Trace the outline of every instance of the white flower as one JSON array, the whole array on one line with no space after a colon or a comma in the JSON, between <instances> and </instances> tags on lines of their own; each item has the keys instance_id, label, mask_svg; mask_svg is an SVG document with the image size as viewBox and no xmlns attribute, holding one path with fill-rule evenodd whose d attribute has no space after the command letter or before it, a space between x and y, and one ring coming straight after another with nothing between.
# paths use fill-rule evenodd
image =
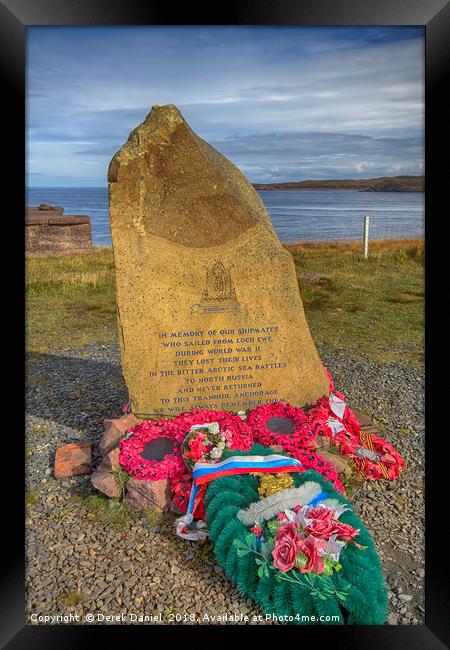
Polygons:
<instances>
[{"instance_id":1,"label":"white flower","mask_svg":"<svg viewBox=\"0 0 450 650\"><path fill-rule=\"evenodd\" d=\"M218 423L216 422L214 422L207 425L210 432L210 433L215 434L219 434L220 432L220 428Z\"/></svg>"},{"instance_id":2,"label":"white flower","mask_svg":"<svg viewBox=\"0 0 450 650\"><path fill-rule=\"evenodd\" d=\"M349 511L350 511L350 508L346 506L347 505L341 503L341 504L336 505L332 504L325 506L327 507L331 510L333 511L333 516L335 519L339 519L339 518L344 512Z\"/></svg>"},{"instance_id":3,"label":"white flower","mask_svg":"<svg viewBox=\"0 0 450 650\"><path fill-rule=\"evenodd\" d=\"M336 533L330 537L324 550L323 557L328 557L331 561L338 562L341 550L346 545L346 541L338 541Z\"/></svg>"},{"instance_id":4,"label":"white flower","mask_svg":"<svg viewBox=\"0 0 450 650\"><path fill-rule=\"evenodd\" d=\"M285 509L284 512L286 515L288 519L288 521L293 522L296 520L296 513L293 511L289 509Z\"/></svg>"},{"instance_id":5,"label":"white flower","mask_svg":"<svg viewBox=\"0 0 450 650\"><path fill-rule=\"evenodd\" d=\"M223 450L218 447L214 447L211 451L210 454L211 458L213 458L217 459L221 457Z\"/></svg>"},{"instance_id":6,"label":"white flower","mask_svg":"<svg viewBox=\"0 0 450 650\"><path fill-rule=\"evenodd\" d=\"M307 511L311 508L307 505L304 505L295 515L295 522L298 524L303 528L307 526L310 522L310 520L307 520Z\"/></svg>"}]
</instances>

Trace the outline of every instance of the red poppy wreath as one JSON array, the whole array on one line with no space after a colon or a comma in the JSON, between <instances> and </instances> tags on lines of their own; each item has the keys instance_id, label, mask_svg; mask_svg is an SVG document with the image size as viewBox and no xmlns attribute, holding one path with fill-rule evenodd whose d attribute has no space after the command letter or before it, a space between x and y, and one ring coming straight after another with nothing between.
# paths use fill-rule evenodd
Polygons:
<instances>
[{"instance_id":1,"label":"red poppy wreath","mask_svg":"<svg viewBox=\"0 0 450 650\"><path fill-rule=\"evenodd\" d=\"M255 441L267 446L279 445L288 453L297 451L301 449L315 449L314 440L315 434L309 422L308 416L300 409L279 401L256 407L249 412L247 422L253 434Z\"/></svg>"},{"instance_id":2,"label":"red poppy wreath","mask_svg":"<svg viewBox=\"0 0 450 650\"><path fill-rule=\"evenodd\" d=\"M181 444L184 437L184 431L175 420L162 419L158 421L144 421L127 432L127 436L120 442L119 462L123 470L136 478L146 480L158 480L172 477L180 473L183 469L184 465L181 455Z\"/></svg>"},{"instance_id":3,"label":"red poppy wreath","mask_svg":"<svg viewBox=\"0 0 450 650\"><path fill-rule=\"evenodd\" d=\"M185 467L181 452L183 440L193 425L204 424L212 422L218 422L221 431L227 433L228 445L230 449L248 450L253 443L253 437L247 424L239 416L223 411L192 409L172 419L163 419L156 421L147 420L132 428L120 444L119 462L123 470L139 479L158 480L166 478L171 479L183 472Z\"/></svg>"},{"instance_id":4,"label":"red poppy wreath","mask_svg":"<svg viewBox=\"0 0 450 650\"><path fill-rule=\"evenodd\" d=\"M340 418L331 410L329 400L322 398L307 412L315 435L328 437L331 443L336 446L340 454L351 458L361 476L370 480L386 479L391 480L397 479L403 469L404 461L402 457L389 442L375 435L362 431L355 415L349 407L345 406L344 416ZM343 395L335 393L340 399L344 399ZM338 427L333 429L332 423Z\"/></svg>"},{"instance_id":5,"label":"red poppy wreath","mask_svg":"<svg viewBox=\"0 0 450 650\"><path fill-rule=\"evenodd\" d=\"M316 471L333 484L334 488L341 493L345 492L344 486L340 479L337 471L330 462L318 454L311 451L299 450L289 454L301 462L305 471L310 470L314 470Z\"/></svg>"},{"instance_id":6,"label":"red poppy wreath","mask_svg":"<svg viewBox=\"0 0 450 650\"><path fill-rule=\"evenodd\" d=\"M385 479L390 480L394 480L398 478L404 466L404 460L391 444L382 438L372 434L367 434L360 432L360 442L356 444L353 441L340 443L339 450L341 454L351 457L356 466L359 473L365 478L371 480Z\"/></svg>"},{"instance_id":7,"label":"red poppy wreath","mask_svg":"<svg viewBox=\"0 0 450 650\"><path fill-rule=\"evenodd\" d=\"M190 431L192 426L217 422L221 433L225 434L227 439L227 448L231 450L237 450L248 451L254 442L253 436L247 422L232 413L218 410L200 410L193 409L180 414L173 420L184 432L183 439Z\"/></svg>"}]
</instances>

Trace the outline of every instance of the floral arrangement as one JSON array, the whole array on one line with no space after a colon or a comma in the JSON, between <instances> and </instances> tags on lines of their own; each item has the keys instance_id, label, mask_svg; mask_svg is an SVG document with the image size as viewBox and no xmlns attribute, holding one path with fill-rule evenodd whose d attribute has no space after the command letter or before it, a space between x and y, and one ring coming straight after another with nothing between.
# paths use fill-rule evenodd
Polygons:
<instances>
[{"instance_id":1,"label":"floral arrangement","mask_svg":"<svg viewBox=\"0 0 450 650\"><path fill-rule=\"evenodd\" d=\"M296 582L306 587L311 586L317 575L330 576L342 568L339 559L341 552L347 544L352 543L362 550L366 548L354 540L361 531L338 520L341 514L349 509L341 504L335 507L298 505L279 513L277 517L261 524L257 522L245 536L245 542L238 538L234 540L238 557L253 552L258 569L257 573L259 577L268 576L270 570L276 571L276 579ZM327 581L316 583L319 597L323 599L335 591L330 584L326 590ZM302 580L301 574L314 574L310 580ZM338 598L345 599L347 594L342 589L338 594ZM324 587L326 592L320 593Z\"/></svg>"},{"instance_id":2,"label":"floral arrangement","mask_svg":"<svg viewBox=\"0 0 450 650\"><path fill-rule=\"evenodd\" d=\"M170 482L170 490L175 504L182 512L186 512L189 501L192 486L191 473L185 469L173 477Z\"/></svg>"},{"instance_id":3,"label":"floral arrangement","mask_svg":"<svg viewBox=\"0 0 450 650\"><path fill-rule=\"evenodd\" d=\"M249 412L247 419L247 423L252 431L255 441L267 446L276 445L281 446L286 453L294 452L300 449L315 449L314 439L315 434L309 422L308 417L304 411L288 404L276 400L275 402L256 407ZM267 426L274 418L281 420L285 420L292 425L292 433L278 433Z\"/></svg>"},{"instance_id":4,"label":"floral arrangement","mask_svg":"<svg viewBox=\"0 0 450 650\"><path fill-rule=\"evenodd\" d=\"M324 435L336 442L351 440L358 441L360 429L359 423L356 417L352 411L345 403L345 399L343 395L336 392L332 394L343 401L344 407L342 417L331 410L330 401L328 397L323 397L313 404L311 408L308 412L308 418L315 435Z\"/></svg>"},{"instance_id":5,"label":"floral arrangement","mask_svg":"<svg viewBox=\"0 0 450 650\"><path fill-rule=\"evenodd\" d=\"M339 478L339 474L338 473L331 463L317 453L300 449L294 452L288 454L301 462L305 470L312 469L319 473L326 479L330 481L339 492L344 493L345 489L343 484Z\"/></svg>"},{"instance_id":6,"label":"floral arrangement","mask_svg":"<svg viewBox=\"0 0 450 650\"><path fill-rule=\"evenodd\" d=\"M327 436L332 444L338 449L340 454L351 458L359 474L365 479L376 480L383 478L389 480L396 480L404 467L404 460L391 444L379 436L361 431L358 420L350 408L346 404L341 418L331 407L329 398L320 398L307 413L315 434ZM343 401L345 396L335 392L334 396Z\"/></svg>"},{"instance_id":7,"label":"floral arrangement","mask_svg":"<svg viewBox=\"0 0 450 650\"><path fill-rule=\"evenodd\" d=\"M184 439L194 425L217 422L221 431L227 438L230 449L249 449L253 442L253 438L245 421L238 416L225 411L203 410L192 409L172 419L145 420L128 431L126 436L120 443L119 462L123 470L136 478L144 480L158 480L166 478L171 479L182 472L184 468L184 462L181 453ZM164 437L174 440L174 450L160 461L144 459L141 455L146 444L155 439Z\"/></svg>"},{"instance_id":8,"label":"floral arrangement","mask_svg":"<svg viewBox=\"0 0 450 650\"><path fill-rule=\"evenodd\" d=\"M404 467L404 460L391 444L382 438L372 434L364 436L362 431L360 437L359 444L352 441L339 444L339 450L341 454L351 457L360 475L369 480L377 480L382 478L390 480L396 480Z\"/></svg>"},{"instance_id":9,"label":"floral arrangement","mask_svg":"<svg viewBox=\"0 0 450 650\"><path fill-rule=\"evenodd\" d=\"M264 474L252 473L252 475L259 476L259 483L258 492L261 497L265 497L270 496L284 489L288 489L294 487L294 481L291 475L288 473L276 474L278 473L270 474Z\"/></svg>"},{"instance_id":10,"label":"floral arrangement","mask_svg":"<svg viewBox=\"0 0 450 650\"><path fill-rule=\"evenodd\" d=\"M218 462L222 456L226 448L230 449L233 442L232 433L228 430L221 432L217 421L213 423L193 426L183 442L182 449L183 458L188 469L192 470L196 462Z\"/></svg>"},{"instance_id":11,"label":"floral arrangement","mask_svg":"<svg viewBox=\"0 0 450 650\"><path fill-rule=\"evenodd\" d=\"M206 522L217 560L227 575L245 596L251 598L268 614L295 623L315 622L378 625L386 623L388 598L380 561L370 534L346 501L322 476L312 469L302 473L291 474L295 487L290 487L284 477L274 474L269 482L267 477L247 474L218 478L208 486L205 497ZM249 453L259 455L269 455L271 450L256 444ZM296 505L289 500L295 495Z\"/></svg>"},{"instance_id":12,"label":"floral arrangement","mask_svg":"<svg viewBox=\"0 0 450 650\"><path fill-rule=\"evenodd\" d=\"M175 478L183 475L183 461L191 470L196 461L214 462L220 460L225 450L248 450L255 441L267 447L279 447L288 454L301 461L305 469L313 469L332 482L337 491L343 492L344 488L334 467L317 452L317 436L326 436L342 456L350 457L358 473L368 479L374 480L382 478L393 480L398 477L405 464L401 456L385 439L361 431L357 418L345 402L344 395L335 391L331 374L325 369L329 380L330 396L321 398L307 411L279 401L256 407L245 414L241 412L237 415L225 411L192 409L173 418L156 421L145 421L130 430L125 440L121 441L119 459L122 469L137 478L153 480L168 478L172 480L171 489L183 508L186 500L178 493L181 489L180 483ZM144 446L157 437L168 437L175 441L173 453L167 455L160 461L146 459L141 456ZM190 487L188 475L183 480L183 489L187 492Z\"/></svg>"},{"instance_id":13,"label":"floral arrangement","mask_svg":"<svg viewBox=\"0 0 450 650\"><path fill-rule=\"evenodd\" d=\"M188 411L180 414L172 420L184 432L183 439L187 436L194 426L203 426L216 423L218 425L220 433L226 436L229 449L248 450L254 442L253 434L246 421L239 416L229 412L217 410L210 410L206 409L200 410L192 409Z\"/></svg>"},{"instance_id":14,"label":"floral arrangement","mask_svg":"<svg viewBox=\"0 0 450 650\"><path fill-rule=\"evenodd\" d=\"M305 471L311 469L316 471L332 483L333 487L341 493L345 492L344 486L340 480L337 472L329 462L314 452L307 452L301 450L288 454L301 462ZM190 472L184 472L171 479L171 484L170 488L175 503L182 512L186 512L192 483ZM293 483L290 474L276 475L269 474L261 479L260 494L267 496L279 490L280 483L288 487Z\"/></svg>"}]
</instances>

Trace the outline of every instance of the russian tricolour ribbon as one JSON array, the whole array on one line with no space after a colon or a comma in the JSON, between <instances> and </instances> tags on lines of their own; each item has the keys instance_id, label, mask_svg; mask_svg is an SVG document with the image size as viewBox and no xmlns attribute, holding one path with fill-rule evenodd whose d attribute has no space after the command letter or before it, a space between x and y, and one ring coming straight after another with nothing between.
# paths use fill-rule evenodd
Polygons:
<instances>
[{"instance_id":1,"label":"russian tricolour ribbon","mask_svg":"<svg viewBox=\"0 0 450 650\"><path fill-rule=\"evenodd\" d=\"M299 460L278 454L272 454L267 456L250 455L246 456L231 456L218 463L207 463L197 462L193 468L192 477L192 486L187 513L177 520L176 529L178 535L189 540L197 540L207 537L207 530L204 522L198 522L195 529L192 525L196 509L203 497L207 486L211 481L225 476L252 473L289 473L303 471L302 465Z\"/></svg>"}]
</instances>

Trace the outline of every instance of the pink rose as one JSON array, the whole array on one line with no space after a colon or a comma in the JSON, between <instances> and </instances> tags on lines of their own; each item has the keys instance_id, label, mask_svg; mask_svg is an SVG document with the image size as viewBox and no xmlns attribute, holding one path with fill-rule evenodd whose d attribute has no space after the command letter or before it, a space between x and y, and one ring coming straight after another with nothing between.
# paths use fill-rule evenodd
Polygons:
<instances>
[{"instance_id":1,"label":"pink rose","mask_svg":"<svg viewBox=\"0 0 450 650\"><path fill-rule=\"evenodd\" d=\"M306 516L307 519L330 520L334 518L334 514L332 510L322 507L314 508L308 510Z\"/></svg>"},{"instance_id":2,"label":"pink rose","mask_svg":"<svg viewBox=\"0 0 450 650\"><path fill-rule=\"evenodd\" d=\"M300 545L300 540L297 529L294 523L289 522L278 529L275 539L275 546L272 555L274 559L274 566L282 572L286 572L293 568L298 550Z\"/></svg>"},{"instance_id":3,"label":"pink rose","mask_svg":"<svg viewBox=\"0 0 450 650\"><path fill-rule=\"evenodd\" d=\"M298 567L301 573L313 572L319 574L323 573L324 569L324 561L321 554L325 552L326 542L323 540L319 540L311 535L300 541L299 550L306 556L307 562L304 567Z\"/></svg>"},{"instance_id":4,"label":"pink rose","mask_svg":"<svg viewBox=\"0 0 450 650\"><path fill-rule=\"evenodd\" d=\"M339 522L333 519L323 519L315 518L304 529L308 534L312 535L317 538L324 539L329 539L331 535L337 533L338 531Z\"/></svg>"},{"instance_id":5,"label":"pink rose","mask_svg":"<svg viewBox=\"0 0 450 650\"><path fill-rule=\"evenodd\" d=\"M281 513L279 513L276 519L276 521L284 521L288 519L287 515L283 512Z\"/></svg>"},{"instance_id":6,"label":"pink rose","mask_svg":"<svg viewBox=\"0 0 450 650\"><path fill-rule=\"evenodd\" d=\"M340 522L336 522L337 524L336 530L335 532L338 538L344 541L353 542L355 537L360 533L360 529L354 529L351 525Z\"/></svg>"}]
</instances>

